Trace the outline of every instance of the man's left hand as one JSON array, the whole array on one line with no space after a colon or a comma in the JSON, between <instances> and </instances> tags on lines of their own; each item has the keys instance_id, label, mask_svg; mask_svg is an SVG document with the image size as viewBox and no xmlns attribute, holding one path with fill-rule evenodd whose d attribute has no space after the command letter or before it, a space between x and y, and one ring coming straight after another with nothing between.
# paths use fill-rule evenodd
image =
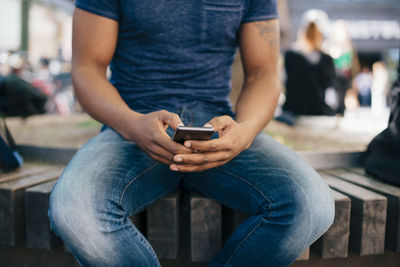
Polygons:
<instances>
[{"instance_id":1,"label":"man's left hand","mask_svg":"<svg viewBox=\"0 0 400 267\"><path fill-rule=\"evenodd\" d=\"M231 160L241 152L246 149L249 148L253 140L253 136L249 134L244 123L238 123L228 116L219 116L221 117L216 117L207 123L212 125L219 135L219 138L208 141L187 140L184 144L187 148L193 149L193 153L189 154L176 154L173 159L175 163L170 165L170 169L174 171L185 172L200 172L205 170L223 165Z\"/></svg>"}]
</instances>

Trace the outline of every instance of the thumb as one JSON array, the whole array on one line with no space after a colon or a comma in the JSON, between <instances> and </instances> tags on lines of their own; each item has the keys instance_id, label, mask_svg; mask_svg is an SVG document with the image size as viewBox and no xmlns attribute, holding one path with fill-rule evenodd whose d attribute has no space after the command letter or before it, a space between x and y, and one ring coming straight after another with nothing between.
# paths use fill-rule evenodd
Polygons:
<instances>
[{"instance_id":1,"label":"thumb","mask_svg":"<svg viewBox=\"0 0 400 267\"><path fill-rule=\"evenodd\" d=\"M176 130L178 126L182 126L183 124L180 118L177 114L166 111L162 111L160 119L163 120L161 121L173 129Z\"/></svg>"},{"instance_id":2,"label":"thumb","mask_svg":"<svg viewBox=\"0 0 400 267\"><path fill-rule=\"evenodd\" d=\"M211 124L214 128L214 131L218 132L219 136L223 136L225 132L225 131L229 129L233 122L232 118L228 116L219 116L221 117L216 117L209 121L207 124Z\"/></svg>"},{"instance_id":3,"label":"thumb","mask_svg":"<svg viewBox=\"0 0 400 267\"><path fill-rule=\"evenodd\" d=\"M216 117L214 118L204 125L204 127L210 126L213 127L215 132L218 132L224 128L225 128L226 124L222 117Z\"/></svg>"}]
</instances>

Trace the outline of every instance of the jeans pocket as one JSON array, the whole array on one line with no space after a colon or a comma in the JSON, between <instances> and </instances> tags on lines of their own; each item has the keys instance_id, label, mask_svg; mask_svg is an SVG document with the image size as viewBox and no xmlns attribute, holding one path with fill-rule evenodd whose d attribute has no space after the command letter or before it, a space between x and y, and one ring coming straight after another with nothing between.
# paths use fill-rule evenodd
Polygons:
<instances>
[{"instance_id":1,"label":"jeans pocket","mask_svg":"<svg viewBox=\"0 0 400 267\"><path fill-rule=\"evenodd\" d=\"M230 46L236 44L237 40L237 33L239 29L244 10L243 1L239 0L202 0L202 42L208 44L212 44L213 46L222 47Z\"/></svg>"}]
</instances>

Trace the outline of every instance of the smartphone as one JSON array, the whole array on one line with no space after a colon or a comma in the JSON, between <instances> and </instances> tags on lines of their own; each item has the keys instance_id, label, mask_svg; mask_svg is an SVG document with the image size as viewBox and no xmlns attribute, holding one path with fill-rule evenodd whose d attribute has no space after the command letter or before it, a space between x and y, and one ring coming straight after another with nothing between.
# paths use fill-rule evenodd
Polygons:
<instances>
[{"instance_id":1,"label":"smartphone","mask_svg":"<svg viewBox=\"0 0 400 267\"><path fill-rule=\"evenodd\" d=\"M214 128L212 127L200 127L182 126L178 126L177 130L175 132L173 137L173 141L183 144L185 140L205 140L203 141L209 140L214 132Z\"/></svg>"}]
</instances>

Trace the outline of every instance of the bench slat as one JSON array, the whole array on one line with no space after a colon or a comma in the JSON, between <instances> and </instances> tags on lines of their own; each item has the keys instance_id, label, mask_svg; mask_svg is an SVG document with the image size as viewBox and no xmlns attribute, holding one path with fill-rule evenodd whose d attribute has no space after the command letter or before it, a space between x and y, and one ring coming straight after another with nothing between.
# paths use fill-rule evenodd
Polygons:
<instances>
[{"instance_id":1,"label":"bench slat","mask_svg":"<svg viewBox=\"0 0 400 267\"><path fill-rule=\"evenodd\" d=\"M387 198L387 211L386 234L385 243L385 247L396 252L400 252L400 189L399 187L387 184L375 179L368 175L364 174L362 169L357 168L353 170L354 169L345 170L343 169L326 171L329 173L339 178L358 185L383 195Z\"/></svg>"},{"instance_id":2,"label":"bench slat","mask_svg":"<svg viewBox=\"0 0 400 267\"><path fill-rule=\"evenodd\" d=\"M321 176L326 180L329 185L336 190L350 197L351 201L350 239L349 246L352 251L360 255L384 254L384 248L387 201L386 197L335 177L325 172L321 172Z\"/></svg>"},{"instance_id":3,"label":"bench slat","mask_svg":"<svg viewBox=\"0 0 400 267\"><path fill-rule=\"evenodd\" d=\"M310 252L310 248L308 247L296 260L297 261L307 261L309 260Z\"/></svg>"},{"instance_id":4,"label":"bench slat","mask_svg":"<svg viewBox=\"0 0 400 267\"><path fill-rule=\"evenodd\" d=\"M157 255L161 259L175 259L178 257L179 247L179 224L180 216L179 212L180 198L180 192L176 192L162 198L150 206L147 210L147 237Z\"/></svg>"},{"instance_id":5,"label":"bench slat","mask_svg":"<svg viewBox=\"0 0 400 267\"><path fill-rule=\"evenodd\" d=\"M5 182L6 182L22 178L28 176L30 176L42 173L46 171L51 171L49 170L54 169L54 167L46 166L41 166L29 165L25 166L24 164L24 166L18 169L11 172L5 173L0 174L0 183Z\"/></svg>"},{"instance_id":6,"label":"bench slat","mask_svg":"<svg viewBox=\"0 0 400 267\"><path fill-rule=\"evenodd\" d=\"M334 221L332 225L327 232L312 245L311 249L315 252L322 258L346 258L348 255L348 250L350 230L350 222L351 202L350 198L334 190L332 190L335 203L335 217Z\"/></svg>"},{"instance_id":7,"label":"bench slat","mask_svg":"<svg viewBox=\"0 0 400 267\"><path fill-rule=\"evenodd\" d=\"M202 196L198 194L193 193L190 198L191 208L191 257L193 262L207 262L221 250L222 244L222 223L221 204L211 199Z\"/></svg>"},{"instance_id":8,"label":"bench slat","mask_svg":"<svg viewBox=\"0 0 400 267\"><path fill-rule=\"evenodd\" d=\"M28 188L25 192L25 197L26 235L27 247L38 249L50 250L59 246L62 242L54 233L50 228L50 224L48 216L49 200L50 194L56 182L56 180L51 181Z\"/></svg>"},{"instance_id":9,"label":"bench slat","mask_svg":"<svg viewBox=\"0 0 400 267\"><path fill-rule=\"evenodd\" d=\"M51 171L36 175L23 177L23 178L6 182L0 183L0 244L7 245L15 245L23 242L25 238L25 205L24 194L26 189L32 186L49 181L57 179L61 173L61 169L56 169Z\"/></svg>"},{"instance_id":10,"label":"bench slat","mask_svg":"<svg viewBox=\"0 0 400 267\"><path fill-rule=\"evenodd\" d=\"M129 217L129 218L138 230L145 236L147 235L147 229L146 231L147 224L146 226L147 215L147 211L142 211L142 212L135 214Z\"/></svg>"}]
</instances>

